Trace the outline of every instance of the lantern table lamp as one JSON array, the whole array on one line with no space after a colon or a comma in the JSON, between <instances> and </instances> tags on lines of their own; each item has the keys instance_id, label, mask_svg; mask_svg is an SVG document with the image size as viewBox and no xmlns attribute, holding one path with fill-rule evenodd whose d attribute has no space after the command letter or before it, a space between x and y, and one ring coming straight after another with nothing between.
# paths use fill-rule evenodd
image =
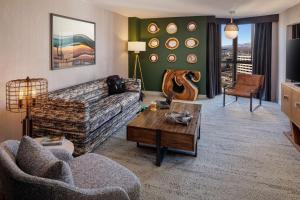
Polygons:
<instances>
[{"instance_id":1,"label":"lantern table lamp","mask_svg":"<svg viewBox=\"0 0 300 200\"><path fill-rule=\"evenodd\" d=\"M43 105L43 103L47 100L48 94L48 83L46 79L39 78L31 79L28 77L24 79L13 80L6 83L6 109L11 112L18 113L26 113L26 115L22 122L23 128L23 136L25 135L32 136L32 126L31 109L35 107L39 107Z\"/></svg>"},{"instance_id":2,"label":"lantern table lamp","mask_svg":"<svg viewBox=\"0 0 300 200\"><path fill-rule=\"evenodd\" d=\"M142 42L139 41L135 42L128 42L128 51L132 51L136 54L135 57L134 67L133 74L133 78L137 79L137 74L136 69L137 71L137 65L138 65L140 73L140 76L143 88L145 91L145 87L143 79L142 71L139 57L139 53L142 51L146 51L146 42Z\"/></svg>"}]
</instances>

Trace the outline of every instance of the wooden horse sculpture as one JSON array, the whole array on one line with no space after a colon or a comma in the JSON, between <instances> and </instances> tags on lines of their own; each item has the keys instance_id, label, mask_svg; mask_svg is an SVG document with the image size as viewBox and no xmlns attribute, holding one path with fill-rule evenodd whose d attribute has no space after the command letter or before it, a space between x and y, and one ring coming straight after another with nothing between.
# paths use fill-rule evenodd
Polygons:
<instances>
[{"instance_id":1,"label":"wooden horse sculpture","mask_svg":"<svg viewBox=\"0 0 300 200\"><path fill-rule=\"evenodd\" d=\"M201 78L201 74L199 71L183 70L169 70L169 69L165 71L163 81L162 87L162 91L165 96L167 96L171 94L175 98L173 99L186 100L196 100L198 95L198 88L192 83L195 82L199 82Z\"/></svg>"}]
</instances>

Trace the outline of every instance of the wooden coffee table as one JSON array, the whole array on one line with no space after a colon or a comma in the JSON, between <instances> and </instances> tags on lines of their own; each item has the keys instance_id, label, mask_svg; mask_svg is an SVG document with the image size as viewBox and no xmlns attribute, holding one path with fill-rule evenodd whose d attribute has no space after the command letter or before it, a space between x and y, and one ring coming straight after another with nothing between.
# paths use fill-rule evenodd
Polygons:
<instances>
[{"instance_id":1,"label":"wooden coffee table","mask_svg":"<svg viewBox=\"0 0 300 200\"><path fill-rule=\"evenodd\" d=\"M128 124L127 129L127 140L137 142L138 148L142 142L142 144L155 145L156 151L156 165L160 167L165 151L170 148L178 153L182 153L190 155L197 156L197 140L200 139L201 108L201 105L197 104L192 104L173 102L171 105L170 109L164 109L155 111L151 111L148 109L141 113L132 121ZM191 123L187 126L179 124L170 123L166 121L165 113L172 111L181 112L186 111L190 112L193 117ZM180 150L182 151L175 151Z\"/></svg>"}]
</instances>

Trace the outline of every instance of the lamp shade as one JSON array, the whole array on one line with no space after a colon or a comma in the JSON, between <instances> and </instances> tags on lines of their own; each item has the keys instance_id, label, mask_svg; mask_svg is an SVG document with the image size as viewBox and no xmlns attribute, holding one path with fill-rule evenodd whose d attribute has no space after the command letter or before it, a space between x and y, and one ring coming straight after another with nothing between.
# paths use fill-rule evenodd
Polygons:
<instances>
[{"instance_id":1,"label":"lamp shade","mask_svg":"<svg viewBox=\"0 0 300 200\"><path fill-rule=\"evenodd\" d=\"M146 42L143 42L138 41L134 42L128 42L128 51L135 51L133 52L138 53L142 51L146 51Z\"/></svg>"},{"instance_id":2,"label":"lamp shade","mask_svg":"<svg viewBox=\"0 0 300 200\"><path fill-rule=\"evenodd\" d=\"M27 112L27 108L38 107L42 106L47 99L48 91L48 83L46 79L41 78L37 78L31 79L28 76L26 79L22 79L14 80L7 82L6 87L6 109L9 111L18 113L21 112Z\"/></svg>"},{"instance_id":3,"label":"lamp shade","mask_svg":"<svg viewBox=\"0 0 300 200\"><path fill-rule=\"evenodd\" d=\"M239 30L237 25L231 22L232 23L227 24L224 29L224 31L226 38L230 39L234 39L238 36L238 32Z\"/></svg>"}]
</instances>

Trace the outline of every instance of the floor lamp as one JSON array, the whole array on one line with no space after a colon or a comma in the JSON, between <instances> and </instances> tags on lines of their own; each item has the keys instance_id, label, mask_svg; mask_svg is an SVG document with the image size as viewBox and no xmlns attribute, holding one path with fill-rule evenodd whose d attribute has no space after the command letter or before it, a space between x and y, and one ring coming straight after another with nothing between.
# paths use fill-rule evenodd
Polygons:
<instances>
[{"instance_id":1,"label":"floor lamp","mask_svg":"<svg viewBox=\"0 0 300 200\"><path fill-rule=\"evenodd\" d=\"M139 41L135 42L128 42L128 51L133 51L135 54L135 59L133 73L133 78L137 79L137 67L139 68L140 76L142 84L143 89L145 92L145 87L143 79L142 71L139 57L139 53L142 51L146 51L146 42L142 42Z\"/></svg>"},{"instance_id":2,"label":"floor lamp","mask_svg":"<svg viewBox=\"0 0 300 200\"><path fill-rule=\"evenodd\" d=\"M39 78L31 79L28 77L25 79L19 79L10 81L6 83L6 109L11 112L18 113L26 113L25 117L22 122L23 128L23 136L25 135L32 136L32 127L31 108L38 107L42 106L47 99L48 93L48 83L46 79Z\"/></svg>"}]
</instances>

